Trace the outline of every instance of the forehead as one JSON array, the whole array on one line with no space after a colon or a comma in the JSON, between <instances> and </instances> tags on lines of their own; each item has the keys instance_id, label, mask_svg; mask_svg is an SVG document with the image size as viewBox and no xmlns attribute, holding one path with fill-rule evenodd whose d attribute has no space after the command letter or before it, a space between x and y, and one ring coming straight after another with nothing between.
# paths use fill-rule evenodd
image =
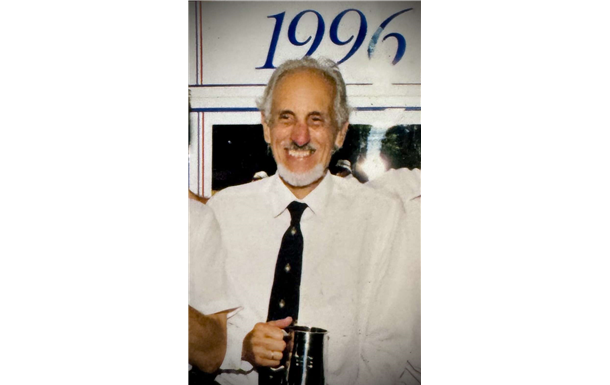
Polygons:
<instances>
[{"instance_id":1,"label":"forehead","mask_svg":"<svg viewBox=\"0 0 610 385\"><path fill-rule=\"evenodd\" d=\"M275 88L273 95L272 109L277 111L286 109L302 111L318 111L324 113L330 113L333 103L335 90L331 83L322 74L309 70L301 70L284 75L278 82Z\"/></svg>"}]
</instances>

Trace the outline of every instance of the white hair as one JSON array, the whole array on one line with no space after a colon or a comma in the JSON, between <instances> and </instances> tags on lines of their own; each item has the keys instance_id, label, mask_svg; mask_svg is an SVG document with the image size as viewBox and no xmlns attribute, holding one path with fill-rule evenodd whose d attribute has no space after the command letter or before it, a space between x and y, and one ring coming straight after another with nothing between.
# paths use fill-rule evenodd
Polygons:
<instances>
[{"instance_id":1,"label":"white hair","mask_svg":"<svg viewBox=\"0 0 610 385\"><path fill-rule=\"evenodd\" d=\"M273 93L279 80L288 74L303 70L312 70L319 73L334 86L335 92L335 97L333 109L333 116L336 129L339 129L348 121L351 110L347 102L346 87L342 76L336 63L329 59L315 59L307 56L301 59L295 59L286 61L277 68L272 75L267 85L263 95L257 101L257 106L264 114L266 123L271 126L272 117L271 112Z\"/></svg>"}]
</instances>

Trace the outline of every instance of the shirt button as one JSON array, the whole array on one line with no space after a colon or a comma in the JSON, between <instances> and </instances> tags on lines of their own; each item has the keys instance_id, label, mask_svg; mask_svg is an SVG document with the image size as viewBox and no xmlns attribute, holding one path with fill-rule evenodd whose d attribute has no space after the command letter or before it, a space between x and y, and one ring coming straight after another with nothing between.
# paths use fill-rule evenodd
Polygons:
<instances>
[{"instance_id":1,"label":"shirt button","mask_svg":"<svg viewBox=\"0 0 610 385\"><path fill-rule=\"evenodd\" d=\"M288 262L285 266L284 270L286 271L284 272L289 272L291 269L291 267L289 263Z\"/></svg>"},{"instance_id":2,"label":"shirt button","mask_svg":"<svg viewBox=\"0 0 610 385\"><path fill-rule=\"evenodd\" d=\"M279 302L279 306L280 308L284 308L285 304L284 300L280 300Z\"/></svg>"},{"instance_id":3,"label":"shirt button","mask_svg":"<svg viewBox=\"0 0 610 385\"><path fill-rule=\"evenodd\" d=\"M295 229L297 228L293 226L290 231L291 233L291 235L295 235L295 234L297 230Z\"/></svg>"}]
</instances>

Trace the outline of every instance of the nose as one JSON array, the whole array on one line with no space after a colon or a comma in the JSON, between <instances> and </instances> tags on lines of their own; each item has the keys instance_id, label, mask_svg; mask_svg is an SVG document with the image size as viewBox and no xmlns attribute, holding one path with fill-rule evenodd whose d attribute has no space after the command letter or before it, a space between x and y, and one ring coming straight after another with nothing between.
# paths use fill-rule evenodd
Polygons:
<instances>
[{"instance_id":1,"label":"nose","mask_svg":"<svg viewBox=\"0 0 610 385\"><path fill-rule=\"evenodd\" d=\"M297 122L293 127L291 134L291 140L299 146L303 146L310 142L310 138L309 129L306 123L302 122Z\"/></svg>"}]
</instances>

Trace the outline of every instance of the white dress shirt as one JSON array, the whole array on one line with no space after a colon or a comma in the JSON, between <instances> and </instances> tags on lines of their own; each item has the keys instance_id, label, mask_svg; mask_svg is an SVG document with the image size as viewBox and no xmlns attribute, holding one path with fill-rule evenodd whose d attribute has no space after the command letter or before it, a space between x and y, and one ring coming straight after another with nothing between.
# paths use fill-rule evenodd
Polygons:
<instances>
[{"instance_id":1,"label":"white dress shirt","mask_svg":"<svg viewBox=\"0 0 610 385\"><path fill-rule=\"evenodd\" d=\"M399 201L363 185L352 183L327 173L322 182L302 202L308 204L300 221L304 244L298 325L328 329L327 384L395 384L405 380L407 361L412 355L419 355L419 347L412 346L414 325L419 325L419 313L410 315L415 295L413 285L419 285L419 259L409 248L407 235L408 221ZM258 375L247 362L241 360L242 340L257 322L266 321L278 253L283 235L290 223L290 214L286 208L290 202L297 200L277 175L265 179L226 189L216 194L208 203L219 222L224 244L228 252L226 264L230 284L244 309L229 320L227 354L221 368L225 371L215 379L222 384L257 384Z\"/></svg>"}]
</instances>

